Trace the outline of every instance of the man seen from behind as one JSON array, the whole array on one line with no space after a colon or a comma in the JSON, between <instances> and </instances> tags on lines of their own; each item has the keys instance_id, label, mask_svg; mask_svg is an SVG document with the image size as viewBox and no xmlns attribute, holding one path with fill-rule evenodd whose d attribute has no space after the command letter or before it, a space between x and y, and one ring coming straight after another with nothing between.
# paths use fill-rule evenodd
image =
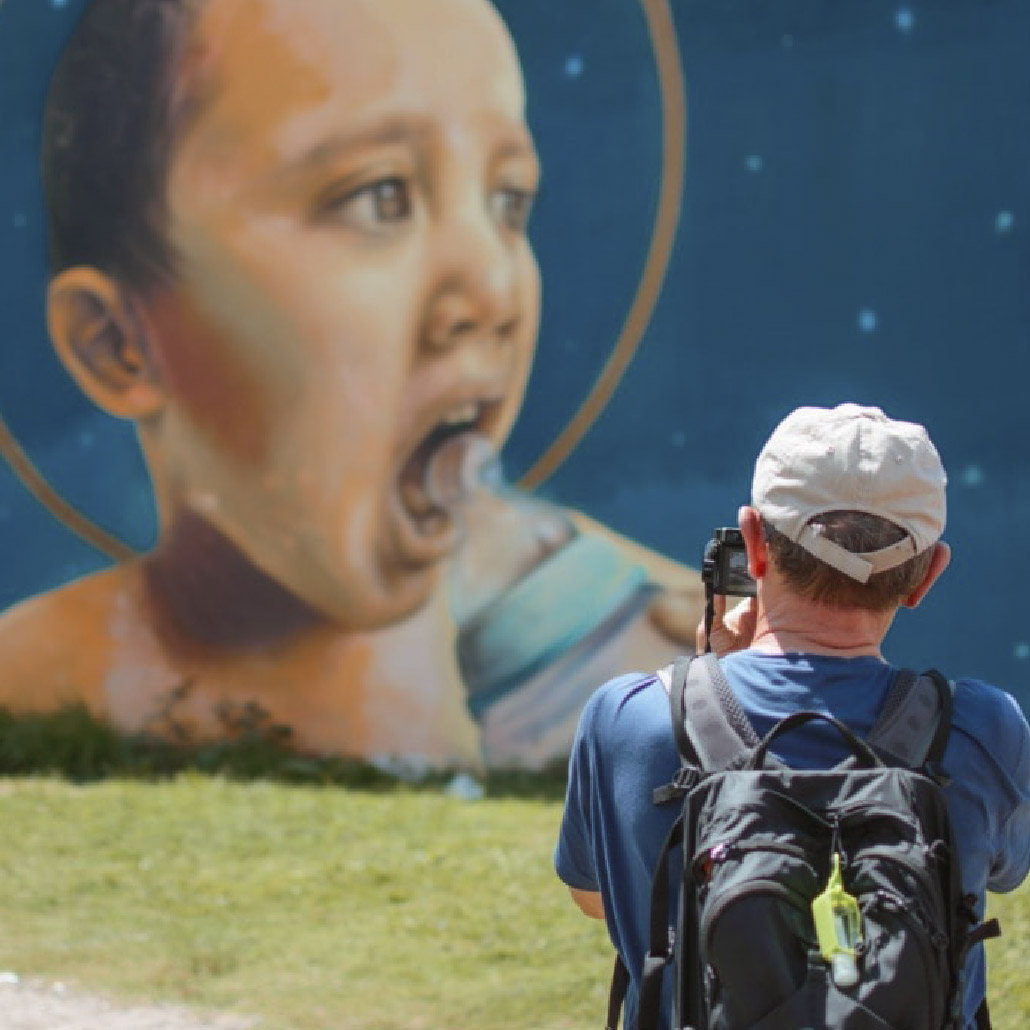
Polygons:
<instances>
[{"instance_id":1,"label":"man seen from behind","mask_svg":"<svg viewBox=\"0 0 1030 1030\"><path fill-rule=\"evenodd\" d=\"M845 403L833 409L800 407L778 426L756 460L751 505L740 508L739 522L758 595L726 613L725 597L716 597L710 641L738 704L759 738L793 711L816 710L835 717L862 738L870 733L898 671L882 654L883 641L899 608L915 608L949 564L950 547L940 539L945 523L945 472L924 427L890 419L880 409ZM587 916L605 919L611 940L631 975L624 1026L635 1028L638 988L647 944L651 877L679 805L654 805L651 792L670 782L681 764L669 711L668 669L654 674L623 674L600 687L583 710L570 762L566 803L555 858L557 872ZM1002 690L973 678L956 681L951 728L943 765L950 779L944 791L966 891L974 896L977 915L983 917L986 891L1007 892L1019 887L1030 869L1030 730L1017 702ZM819 720L776 739L772 751L792 768L830 768L849 754L840 736ZM974 1028L986 993L986 962L982 943L967 956L963 1008L966 1029ZM698 651L704 648L704 630L699 627Z\"/></svg>"}]
</instances>

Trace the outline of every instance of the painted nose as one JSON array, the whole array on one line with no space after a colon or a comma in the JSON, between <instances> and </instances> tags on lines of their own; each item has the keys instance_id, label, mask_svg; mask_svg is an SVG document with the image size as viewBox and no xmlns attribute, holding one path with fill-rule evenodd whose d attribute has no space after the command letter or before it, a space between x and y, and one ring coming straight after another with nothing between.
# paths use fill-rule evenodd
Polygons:
<instances>
[{"instance_id":1,"label":"painted nose","mask_svg":"<svg viewBox=\"0 0 1030 1030\"><path fill-rule=\"evenodd\" d=\"M468 217L460 224L441 234L438 255L439 278L428 308L425 339L430 349L446 349L466 341L504 344L516 334L521 320L518 248L520 244L515 237L508 238L503 228L493 223L485 213L477 217Z\"/></svg>"}]
</instances>

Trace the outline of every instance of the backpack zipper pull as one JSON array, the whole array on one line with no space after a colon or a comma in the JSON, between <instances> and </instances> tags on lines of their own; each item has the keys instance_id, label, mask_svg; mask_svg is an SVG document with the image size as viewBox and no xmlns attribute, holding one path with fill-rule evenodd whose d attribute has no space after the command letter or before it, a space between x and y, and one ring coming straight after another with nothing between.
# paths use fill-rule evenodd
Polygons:
<instances>
[{"instance_id":1,"label":"backpack zipper pull","mask_svg":"<svg viewBox=\"0 0 1030 1030\"><path fill-rule=\"evenodd\" d=\"M841 853L835 850L832 859L832 870L826 889L813 900L811 907L821 956L831 967L832 976L837 986L843 988L855 986L859 977L856 959L856 949L862 943L861 914L857 900L845 890L841 875Z\"/></svg>"}]
</instances>

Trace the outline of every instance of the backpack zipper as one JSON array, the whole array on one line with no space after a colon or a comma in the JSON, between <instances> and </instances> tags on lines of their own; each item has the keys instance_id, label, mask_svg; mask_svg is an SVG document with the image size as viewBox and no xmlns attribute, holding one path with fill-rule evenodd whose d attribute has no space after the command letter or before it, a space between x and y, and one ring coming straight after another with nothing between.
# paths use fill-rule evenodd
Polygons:
<instances>
[{"instance_id":1,"label":"backpack zipper","mask_svg":"<svg viewBox=\"0 0 1030 1030\"><path fill-rule=\"evenodd\" d=\"M875 845L859 851L858 857L863 859L867 857L879 860L885 860L888 865L892 863L904 867L918 883L925 895L935 902L940 898L942 910L946 904L939 888L940 886L933 877L929 875L924 867L904 854L891 849L889 845ZM936 926L934 932L943 934L943 930ZM927 920L928 930L932 924ZM883 888L874 888L874 892L878 890ZM911 905L909 900L905 905ZM852 857L852 863L856 860Z\"/></svg>"},{"instance_id":2,"label":"backpack zipper","mask_svg":"<svg viewBox=\"0 0 1030 1030\"><path fill-rule=\"evenodd\" d=\"M879 888L870 898L868 904L862 906L864 915L867 910L879 907L894 914L898 919L911 927L910 937L915 937L922 958L924 969L928 975L927 979L936 980L937 958L931 950L931 946L943 951L947 944L946 936L934 929L926 918L924 913L917 908L914 913L910 902L894 892ZM944 1005L938 998L930 998L929 1002L933 1019L929 1023L933 1026L941 1025L943 1019ZM951 986L949 978L947 985L950 997ZM950 970L950 966L945 959L945 967Z\"/></svg>"},{"instance_id":3,"label":"backpack zipper","mask_svg":"<svg viewBox=\"0 0 1030 1030\"><path fill-rule=\"evenodd\" d=\"M717 843L696 853L691 860L690 867L695 883L702 884L709 880L714 867L742 854L761 852L772 852L794 858L805 864L817 879L818 874L811 862L807 851L799 846L780 841L749 841L736 840ZM703 876L698 876L698 869L703 870Z\"/></svg>"}]
</instances>

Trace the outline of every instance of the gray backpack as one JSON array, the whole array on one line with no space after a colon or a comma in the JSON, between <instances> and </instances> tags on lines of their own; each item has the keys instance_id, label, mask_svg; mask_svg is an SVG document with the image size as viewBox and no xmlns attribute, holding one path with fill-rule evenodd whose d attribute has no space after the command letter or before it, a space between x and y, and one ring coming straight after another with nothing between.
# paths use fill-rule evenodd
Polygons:
<instances>
[{"instance_id":1,"label":"gray backpack","mask_svg":"<svg viewBox=\"0 0 1030 1030\"><path fill-rule=\"evenodd\" d=\"M655 792L655 802L683 804L656 869L652 889L650 942L642 979L637 1030L658 1030L664 970L674 964L673 1027L701 1030L962 1030L963 968L970 946L999 932L996 921L977 924L973 896L964 896L942 785L947 782L941 763L950 728L952 688L939 673L899 673L869 738L859 740L844 723L818 712L799 712L783 719L760 741L739 706L713 654L676 660L670 694L674 728L683 763L673 783ZM830 770L795 770L783 764L768 750L777 738L814 719L830 722L844 739L852 755ZM670 851L683 844L683 862L674 874L678 880L677 926L670 928ZM608 1025L615 1027L627 977L617 962ZM990 1027L985 1004L977 1026Z\"/></svg>"}]
</instances>

